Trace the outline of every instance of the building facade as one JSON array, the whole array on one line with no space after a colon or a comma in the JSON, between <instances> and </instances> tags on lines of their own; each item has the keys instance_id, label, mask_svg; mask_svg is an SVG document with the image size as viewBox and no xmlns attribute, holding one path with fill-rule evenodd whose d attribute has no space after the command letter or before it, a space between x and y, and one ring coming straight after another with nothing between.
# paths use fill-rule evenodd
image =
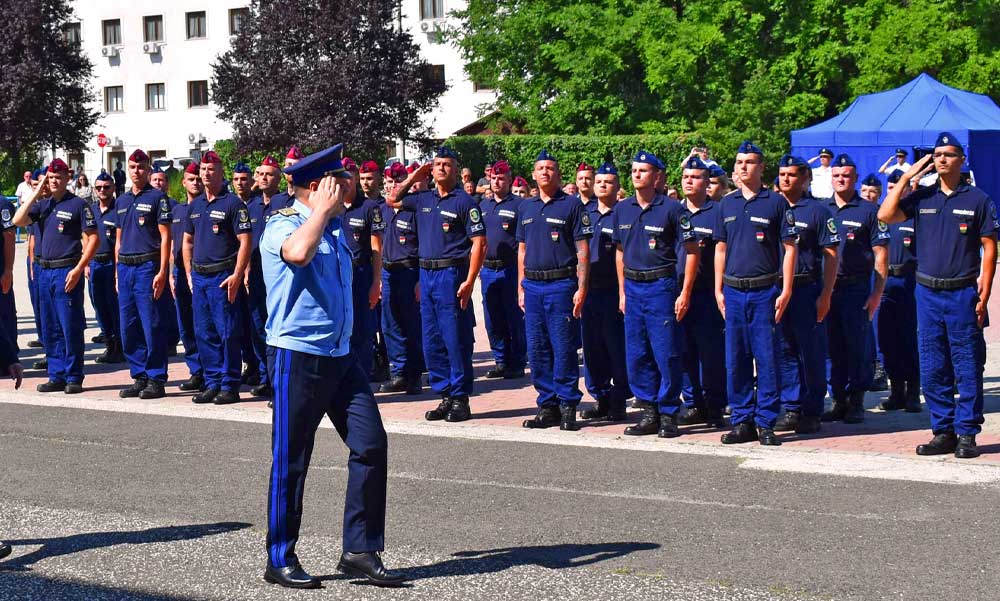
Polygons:
<instances>
[{"instance_id":1,"label":"building facade","mask_svg":"<svg viewBox=\"0 0 1000 601\"><path fill-rule=\"evenodd\" d=\"M144 149L156 159L174 160L175 165L212 147L216 141L232 137L231 124L219 118L211 91L212 64L217 56L226 51L246 15L248 0L173 0L164 3L151 0L114 1L100 0L73 0L74 17L64 34L79 42L94 64L93 92L101 115L86 152L68 155L70 165L92 178L103 169L110 171L136 148ZM465 74L461 57L453 46L442 41L440 31L450 23L448 12L464 7L464 0L401 0L399 25L412 33L424 57L433 65L432 76L443 78L449 86L436 111L422 117L437 137L443 139L478 119L484 107L493 101L492 91L479 89ZM402 140L396 143L398 157L412 157L415 151ZM102 150L97 143L98 134L104 134L110 142Z\"/></svg>"}]
</instances>

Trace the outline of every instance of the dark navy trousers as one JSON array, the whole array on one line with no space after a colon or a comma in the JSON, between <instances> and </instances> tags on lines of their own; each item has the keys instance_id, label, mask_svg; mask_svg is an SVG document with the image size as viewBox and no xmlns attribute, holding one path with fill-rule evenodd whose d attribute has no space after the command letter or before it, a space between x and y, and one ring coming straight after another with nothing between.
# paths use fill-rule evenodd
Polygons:
<instances>
[{"instance_id":1,"label":"dark navy trousers","mask_svg":"<svg viewBox=\"0 0 1000 601\"><path fill-rule=\"evenodd\" d=\"M208 387L239 393L241 382L241 333L239 296L233 304L229 302L226 289L218 287L231 273L231 269L212 274L192 274L193 296L192 304L193 308L196 340L206 385Z\"/></svg>"},{"instance_id":2,"label":"dark navy trousers","mask_svg":"<svg viewBox=\"0 0 1000 601\"><path fill-rule=\"evenodd\" d=\"M574 277L550 281L536 281L525 279L522 284L524 291L524 309L528 356L533 384L537 391L537 406L576 406L582 398L582 392L579 387L579 365L577 353L579 337L579 323L573 316L573 296L577 289L577 281Z\"/></svg>"},{"instance_id":3,"label":"dark navy trousers","mask_svg":"<svg viewBox=\"0 0 1000 601\"><path fill-rule=\"evenodd\" d=\"M921 387L930 412L932 430L936 434L953 430L957 435L979 434L983 420L983 371L985 366L986 352L983 330L978 327L975 310L978 299L976 287L972 286L956 290L934 290L918 284L916 289Z\"/></svg>"},{"instance_id":4,"label":"dark navy trousers","mask_svg":"<svg viewBox=\"0 0 1000 601\"><path fill-rule=\"evenodd\" d=\"M252 373L258 373L262 385L269 382L266 365L266 335L265 328L267 320L266 293L266 287L263 277L259 254L255 251L250 263L248 279L248 288L245 305L246 310L243 317L244 333L242 352L244 360Z\"/></svg>"},{"instance_id":5,"label":"dark navy trousers","mask_svg":"<svg viewBox=\"0 0 1000 601\"><path fill-rule=\"evenodd\" d=\"M376 552L384 550L384 538L387 474L387 437L368 379L352 354L340 357L321 356L268 346L268 369L273 387L272 462L269 487L267 548L270 565L279 568L297 564L295 550L302 517L305 482L318 426L327 415L350 451L343 522L343 552Z\"/></svg>"},{"instance_id":6,"label":"dark navy trousers","mask_svg":"<svg viewBox=\"0 0 1000 601\"><path fill-rule=\"evenodd\" d=\"M680 324L676 319L674 306L678 293L678 283L674 277L665 277L654 281L642 282L625 279L625 318L626 354L629 384L637 400L656 404L663 415L676 415L681 407L680 396L683 370L682 359L682 334Z\"/></svg>"},{"instance_id":7,"label":"dark navy trousers","mask_svg":"<svg viewBox=\"0 0 1000 601\"><path fill-rule=\"evenodd\" d=\"M159 299L153 299L153 280L159 268L159 261L149 261L139 265L118 264L118 296L123 350L133 379L141 377L166 383L167 375L167 349L171 336L171 322L177 323L171 307L169 286L165 288Z\"/></svg>"},{"instance_id":8,"label":"dark navy trousers","mask_svg":"<svg viewBox=\"0 0 1000 601\"><path fill-rule=\"evenodd\" d=\"M182 265L175 264L173 270L175 281L175 309L180 338L184 348L184 359L190 375L203 374L203 370L197 344L192 303L193 297L187 279L186 271Z\"/></svg>"},{"instance_id":9,"label":"dark navy trousers","mask_svg":"<svg viewBox=\"0 0 1000 601\"><path fill-rule=\"evenodd\" d=\"M517 265L499 269L483 267L480 273L482 290L485 325L495 363L511 369L523 369L526 364L526 339L524 317L518 303L517 278Z\"/></svg>"},{"instance_id":10,"label":"dark navy trousers","mask_svg":"<svg viewBox=\"0 0 1000 601\"><path fill-rule=\"evenodd\" d=\"M720 416L726 403L725 334L725 322L718 308L712 288L693 291L689 310L681 324L684 339L682 358L684 373L682 389L686 406L699 408Z\"/></svg>"},{"instance_id":11,"label":"dark navy trousers","mask_svg":"<svg viewBox=\"0 0 1000 601\"><path fill-rule=\"evenodd\" d=\"M32 308L35 324L36 335L37 339L43 343L45 339L43 330L42 315L38 291L38 272L41 268L36 264L32 265L33 258L27 256L26 261L26 272L30 301ZM32 267L34 267L34 277L32 277Z\"/></svg>"},{"instance_id":12,"label":"dark navy trousers","mask_svg":"<svg viewBox=\"0 0 1000 601\"><path fill-rule=\"evenodd\" d=\"M916 285L915 274L901 277L891 276L887 278L877 318L878 341L887 375L892 381L919 381L919 358L917 348L917 315L915 291Z\"/></svg>"},{"instance_id":13,"label":"dark navy trousers","mask_svg":"<svg viewBox=\"0 0 1000 601\"><path fill-rule=\"evenodd\" d=\"M415 289L419 281L419 269L414 267L382 271L382 287L381 320L392 377L419 378L423 371L422 324L419 306L416 300Z\"/></svg>"},{"instance_id":14,"label":"dark navy trousers","mask_svg":"<svg viewBox=\"0 0 1000 601\"><path fill-rule=\"evenodd\" d=\"M88 284L89 294L101 332L106 336L121 340L121 333L119 323L120 318L118 298L115 286L115 264L112 260L104 264L91 260L90 265L90 278Z\"/></svg>"},{"instance_id":15,"label":"dark navy trousers","mask_svg":"<svg viewBox=\"0 0 1000 601\"><path fill-rule=\"evenodd\" d=\"M812 283L795 287L790 301L779 327L781 342L780 369L781 403L786 411L796 411L806 416L818 417L822 414L826 393L827 321L816 323L816 303L822 291L822 282L817 281Z\"/></svg>"},{"instance_id":16,"label":"dark navy trousers","mask_svg":"<svg viewBox=\"0 0 1000 601\"><path fill-rule=\"evenodd\" d=\"M590 288L583 306L581 332L584 361L584 379L587 390L594 399L608 401L611 407L624 409L626 401L633 396L629 385L625 346L625 335L624 316L619 311L619 294L616 284L606 288Z\"/></svg>"},{"instance_id":17,"label":"dark navy trousers","mask_svg":"<svg viewBox=\"0 0 1000 601\"><path fill-rule=\"evenodd\" d=\"M373 268L370 262L353 267L352 288L353 310L354 319L352 333L350 340L351 351L357 358L366 375L371 378L374 367L374 341L376 329L375 320L375 312L369 305L368 294L373 278Z\"/></svg>"},{"instance_id":18,"label":"dark navy trousers","mask_svg":"<svg viewBox=\"0 0 1000 601\"><path fill-rule=\"evenodd\" d=\"M48 379L54 382L83 383L84 338L85 319L84 310L84 283L81 279L69 293L64 291L66 276L73 267L45 268L35 265L35 272L38 282L38 289L41 318L44 324L43 331L44 343L48 365Z\"/></svg>"},{"instance_id":19,"label":"dark navy trousers","mask_svg":"<svg viewBox=\"0 0 1000 601\"><path fill-rule=\"evenodd\" d=\"M423 328L423 349L429 384L435 393L452 397L471 396L473 389L474 374L472 360L475 320L471 303L463 310L456 295L459 287L468 275L468 266L453 266L441 269L420 269L420 283L421 293L420 306Z\"/></svg>"},{"instance_id":20,"label":"dark navy trousers","mask_svg":"<svg viewBox=\"0 0 1000 601\"><path fill-rule=\"evenodd\" d=\"M779 336L775 321L775 302L779 293L776 287L768 287L750 290L740 290L726 285L723 289L726 313L726 359L728 396L731 409L731 421L733 425L751 421L761 428L773 429L780 407ZM756 363L756 396L754 385Z\"/></svg>"},{"instance_id":21,"label":"dark navy trousers","mask_svg":"<svg viewBox=\"0 0 1000 601\"><path fill-rule=\"evenodd\" d=\"M0 325L7 333L13 345L15 352L19 352L19 348L17 344L17 326L16 307L13 286L6 294L0 293Z\"/></svg>"},{"instance_id":22,"label":"dark navy trousers","mask_svg":"<svg viewBox=\"0 0 1000 601\"><path fill-rule=\"evenodd\" d=\"M874 375L874 348L872 344L872 324L869 320L864 305L871 290L871 284L868 280L848 285L837 285L833 292L828 322L828 340L829 384L831 397L836 400L844 400L853 392L863 392L871 388Z\"/></svg>"}]
</instances>

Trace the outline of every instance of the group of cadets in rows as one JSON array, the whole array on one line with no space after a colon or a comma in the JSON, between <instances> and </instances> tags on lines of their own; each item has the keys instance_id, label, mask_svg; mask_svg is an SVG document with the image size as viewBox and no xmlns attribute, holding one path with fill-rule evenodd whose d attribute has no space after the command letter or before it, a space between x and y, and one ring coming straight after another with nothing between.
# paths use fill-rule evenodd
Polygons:
<instances>
[{"instance_id":1,"label":"group of cadets in rows","mask_svg":"<svg viewBox=\"0 0 1000 601\"><path fill-rule=\"evenodd\" d=\"M623 421L629 398L642 415L624 434L677 437L681 426L725 427L724 411L732 412L722 443L781 444L775 432L815 433L823 421L862 422L865 392L872 387L876 340L892 387L882 409L918 411L921 376L936 438L917 453L977 456L975 438L982 420L983 328L995 261L995 210L988 196L957 179L965 152L952 134L940 134L934 154L889 175L888 198L879 209L879 179L867 177L859 195L857 165L844 153L830 161L832 198L813 198L809 162L787 154L780 159L775 190L763 185L764 152L749 141L739 147L732 172L737 189L728 193L726 173L714 162L694 153L682 163L680 201L664 195L666 167L653 153L638 151L630 164L634 195L620 201L621 180L615 164L577 167L577 196L566 195L557 158L542 150L534 164L535 197L512 193L513 173L504 160L492 165L489 194L479 203L459 185L458 155L443 146L427 164L379 166L343 159L351 181L345 189L343 228L352 257L353 329L349 345L370 379L374 379L374 349L383 343L391 371L382 392L420 393L423 374L441 402L425 419L458 422L472 417L473 289L480 280L486 329L495 364L485 377L520 379L529 365L539 410L523 427L576 430L580 388L577 350L583 349L585 387L597 403L580 414L586 420ZM289 205L278 162L267 156L250 179L249 167L238 165L228 186L214 151L184 170L185 203L167 197L144 152L136 151L127 161L132 188L115 200L110 176L98 176L93 207L66 191L67 167L58 158L47 168L46 181L9 221L33 227L35 258L28 263L50 373L42 391L80 392L83 378L83 311L81 278L87 270L98 318L109 341L105 361L123 351L134 382L121 396L163 397L168 349L180 337L191 376L180 389L197 391L194 402L234 403L249 373L257 396L270 396L266 365L267 304L258 243L269 218ZM910 193L912 183L934 160L939 184ZM302 157L294 147L284 161L287 169ZM917 233L936 241L917 247ZM833 407L823 412L828 390Z\"/></svg>"}]
</instances>

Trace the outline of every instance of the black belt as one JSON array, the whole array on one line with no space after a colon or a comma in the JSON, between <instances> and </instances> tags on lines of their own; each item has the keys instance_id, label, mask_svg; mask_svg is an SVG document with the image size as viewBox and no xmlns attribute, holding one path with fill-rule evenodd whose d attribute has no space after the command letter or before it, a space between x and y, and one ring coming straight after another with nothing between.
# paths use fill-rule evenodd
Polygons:
<instances>
[{"instance_id":1,"label":"black belt","mask_svg":"<svg viewBox=\"0 0 1000 601\"><path fill-rule=\"evenodd\" d=\"M593 290L597 290L616 289L618 286L617 276L604 274L598 275L591 273L589 283L589 288Z\"/></svg>"},{"instance_id":2,"label":"black belt","mask_svg":"<svg viewBox=\"0 0 1000 601\"><path fill-rule=\"evenodd\" d=\"M888 269L888 275L895 277L903 277L911 275L916 272L916 263L911 261L907 263L896 265L890 265Z\"/></svg>"},{"instance_id":3,"label":"black belt","mask_svg":"<svg viewBox=\"0 0 1000 601\"><path fill-rule=\"evenodd\" d=\"M568 266L563 268L548 270L532 270L524 269L524 278L534 281L552 281L572 277L576 272L576 266Z\"/></svg>"},{"instance_id":4,"label":"black belt","mask_svg":"<svg viewBox=\"0 0 1000 601\"><path fill-rule=\"evenodd\" d=\"M82 255L76 255L76 256L52 260L48 260L40 258L37 258L37 264L41 267L51 269L75 266L79 261Z\"/></svg>"},{"instance_id":5,"label":"black belt","mask_svg":"<svg viewBox=\"0 0 1000 601\"><path fill-rule=\"evenodd\" d=\"M193 263L192 267L194 272L198 274L207 275L218 273L235 267L236 263L236 257L232 257L220 262L209 264L201 264Z\"/></svg>"},{"instance_id":6,"label":"black belt","mask_svg":"<svg viewBox=\"0 0 1000 601\"><path fill-rule=\"evenodd\" d=\"M725 275L723 277L723 281L725 285L741 290L750 290L764 288L772 285L779 280L779 275L775 273L767 275L749 278L741 278Z\"/></svg>"},{"instance_id":7,"label":"black belt","mask_svg":"<svg viewBox=\"0 0 1000 601\"><path fill-rule=\"evenodd\" d=\"M676 271L673 265L650 270L635 270L624 267L624 274L625 278L632 281L645 282L653 281L668 277L675 277Z\"/></svg>"},{"instance_id":8,"label":"black belt","mask_svg":"<svg viewBox=\"0 0 1000 601\"><path fill-rule=\"evenodd\" d=\"M424 269L434 270L457 266L463 266L468 264L469 259L466 257L460 257L456 258L434 259L419 259L419 266Z\"/></svg>"},{"instance_id":9,"label":"black belt","mask_svg":"<svg viewBox=\"0 0 1000 601\"><path fill-rule=\"evenodd\" d=\"M405 269L412 269L418 267L419 264L417 258L408 258L397 261L383 261L383 268L388 271L397 271Z\"/></svg>"},{"instance_id":10,"label":"black belt","mask_svg":"<svg viewBox=\"0 0 1000 601\"><path fill-rule=\"evenodd\" d=\"M141 254L123 254L119 253L118 262L125 265L140 265L154 260L158 260L160 256L160 251L157 250Z\"/></svg>"},{"instance_id":11,"label":"black belt","mask_svg":"<svg viewBox=\"0 0 1000 601\"><path fill-rule=\"evenodd\" d=\"M113 259L113 254L109 252L107 253L96 254L93 258L94 261L101 264L105 264L110 263Z\"/></svg>"},{"instance_id":12,"label":"black belt","mask_svg":"<svg viewBox=\"0 0 1000 601\"><path fill-rule=\"evenodd\" d=\"M514 263L506 261L502 259L485 259L483 265L488 268L493 269L505 269L514 265Z\"/></svg>"},{"instance_id":13,"label":"black belt","mask_svg":"<svg viewBox=\"0 0 1000 601\"><path fill-rule=\"evenodd\" d=\"M847 276L838 276L836 282L836 286L848 286L871 281L871 276L870 272L865 274L858 274Z\"/></svg>"},{"instance_id":14,"label":"black belt","mask_svg":"<svg viewBox=\"0 0 1000 601\"><path fill-rule=\"evenodd\" d=\"M962 278L937 278L918 272L917 271L916 276L917 282L926 287L936 290L955 290L967 287L976 284L977 276L969 276Z\"/></svg>"}]
</instances>

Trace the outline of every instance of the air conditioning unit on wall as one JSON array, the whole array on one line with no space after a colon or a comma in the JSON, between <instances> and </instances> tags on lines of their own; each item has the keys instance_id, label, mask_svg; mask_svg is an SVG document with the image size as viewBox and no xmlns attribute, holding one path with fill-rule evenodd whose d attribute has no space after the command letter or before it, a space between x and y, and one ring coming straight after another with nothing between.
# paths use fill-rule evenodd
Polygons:
<instances>
[{"instance_id":1,"label":"air conditioning unit on wall","mask_svg":"<svg viewBox=\"0 0 1000 601\"><path fill-rule=\"evenodd\" d=\"M104 46L101 50L102 56L110 58L113 57L118 56L119 51L118 47L114 46Z\"/></svg>"},{"instance_id":2,"label":"air conditioning unit on wall","mask_svg":"<svg viewBox=\"0 0 1000 601\"><path fill-rule=\"evenodd\" d=\"M156 42L148 42L143 44L142 48L144 53L152 55L160 53L161 44Z\"/></svg>"}]
</instances>

